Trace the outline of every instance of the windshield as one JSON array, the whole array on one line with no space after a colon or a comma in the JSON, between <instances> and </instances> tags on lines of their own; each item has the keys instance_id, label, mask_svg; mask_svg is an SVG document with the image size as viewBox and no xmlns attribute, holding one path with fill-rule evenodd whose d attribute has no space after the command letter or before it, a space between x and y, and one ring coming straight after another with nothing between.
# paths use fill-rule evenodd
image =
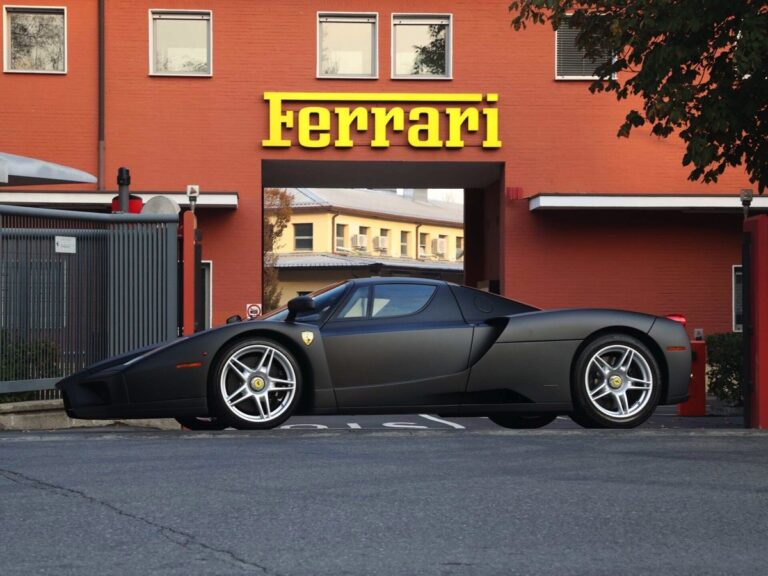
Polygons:
<instances>
[{"instance_id":1,"label":"windshield","mask_svg":"<svg viewBox=\"0 0 768 576\"><path fill-rule=\"evenodd\" d=\"M348 286L348 282L341 282L323 288L309 295L315 300L315 311L298 314L295 321L309 323L320 323L324 322L339 300L345 292ZM278 321L284 321L288 314L287 306L283 306L269 313L262 318L263 320Z\"/></svg>"}]
</instances>

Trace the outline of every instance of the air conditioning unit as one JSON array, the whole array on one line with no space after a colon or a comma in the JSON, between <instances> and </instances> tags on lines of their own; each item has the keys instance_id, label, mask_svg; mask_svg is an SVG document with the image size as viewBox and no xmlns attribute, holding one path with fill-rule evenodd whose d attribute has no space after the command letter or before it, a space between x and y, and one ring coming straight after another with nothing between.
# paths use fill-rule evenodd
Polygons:
<instances>
[{"instance_id":1,"label":"air conditioning unit","mask_svg":"<svg viewBox=\"0 0 768 576\"><path fill-rule=\"evenodd\" d=\"M368 243L368 239L367 235L361 235L352 235L351 239L351 243L354 248L359 249L367 249Z\"/></svg>"},{"instance_id":2,"label":"air conditioning unit","mask_svg":"<svg viewBox=\"0 0 768 576\"><path fill-rule=\"evenodd\" d=\"M374 249L383 251L388 249L388 236L376 236L373 240L373 245Z\"/></svg>"},{"instance_id":3,"label":"air conditioning unit","mask_svg":"<svg viewBox=\"0 0 768 576\"><path fill-rule=\"evenodd\" d=\"M433 253L443 257L446 253L447 249L447 243L446 239L442 238L437 238L432 241L432 249Z\"/></svg>"}]
</instances>

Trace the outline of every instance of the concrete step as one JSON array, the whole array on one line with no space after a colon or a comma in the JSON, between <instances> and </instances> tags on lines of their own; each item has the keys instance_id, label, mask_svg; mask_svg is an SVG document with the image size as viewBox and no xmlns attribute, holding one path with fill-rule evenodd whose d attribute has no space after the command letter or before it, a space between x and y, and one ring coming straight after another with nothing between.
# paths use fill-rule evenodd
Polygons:
<instances>
[{"instance_id":1,"label":"concrete step","mask_svg":"<svg viewBox=\"0 0 768 576\"><path fill-rule=\"evenodd\" d=\"M180 430L180 425L174 419L106 420L95 420L73 419L67 416L62 399L53 400L7 403L0 404L0 430L47 430L86 427L101 427L122 425L126 426L170 430Z\"/></svg>"}]
</instances>

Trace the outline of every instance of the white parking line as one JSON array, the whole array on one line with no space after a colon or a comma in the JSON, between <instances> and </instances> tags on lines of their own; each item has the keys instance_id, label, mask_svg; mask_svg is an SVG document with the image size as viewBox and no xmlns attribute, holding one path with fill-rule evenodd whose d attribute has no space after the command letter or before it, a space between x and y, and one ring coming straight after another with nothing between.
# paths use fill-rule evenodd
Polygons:
<instances>
[{"instance_id":1,"label":"white parking line","mask_svg":"<svg viewBox=\"0 0 768 576\"><path fill-rule=\"evenodd\" d=\"M432 421L444 424L456 429L465 429L465 427L459 424L446 420L433 416L426 414L419 414L419 416Z\"/></svg>"}]
</instances>

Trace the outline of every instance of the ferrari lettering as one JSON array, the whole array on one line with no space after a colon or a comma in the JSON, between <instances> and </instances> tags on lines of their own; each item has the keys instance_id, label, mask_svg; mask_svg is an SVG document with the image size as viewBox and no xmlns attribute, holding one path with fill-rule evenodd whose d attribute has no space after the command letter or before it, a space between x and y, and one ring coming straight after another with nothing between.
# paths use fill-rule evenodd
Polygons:
<instances>
[{"instance_id":1,"label":"ferrari lettering","mask_svg":"<svg viewBox=\"0 0 768 576\"><path fill-rule=\"evenodd\" d=\"M437 148L456 149L465 147L465 138L471 134L480 134L483 139L480 147L487 149L499 149L502 145L499 136L498 94L467 94L303 93L279 92L265 92L264 97L268 104L269 137L262 141L262 146L268 148L289 148L295 143L304 148L320 149L332 146L336 148L351 148L362 143L353 139L353 134L366 135L370 148L387 148L392 145L391 138L397 134L404 134L408 145L414 148ZM311 105L301 106L296 110L290 107L297 103L311 102Z\"/></svg>"}]
</instances>

